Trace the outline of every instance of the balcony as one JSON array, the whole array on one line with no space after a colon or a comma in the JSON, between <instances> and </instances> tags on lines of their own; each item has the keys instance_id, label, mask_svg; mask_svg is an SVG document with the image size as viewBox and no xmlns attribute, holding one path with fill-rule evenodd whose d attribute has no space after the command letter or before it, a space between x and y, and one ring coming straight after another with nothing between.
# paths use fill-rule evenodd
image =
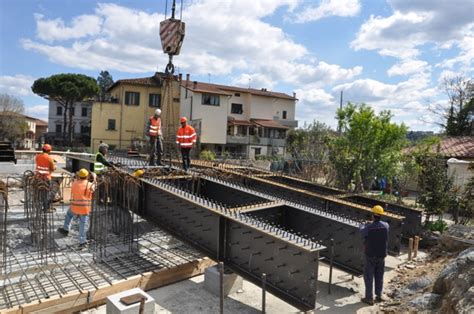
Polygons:
<instances>
[{"instance_id":1,"label":"balcony","mask_svg":"<svg viewBox=\"0 0 474 314\"><path fill-rule=\"evenodd\" d=\"M294 120L278 119L274 119L275 121L284 126L292 128L296 128L298 125L298 120Z\"/></svg>"},{"instance_id":2,"label":"balcony","mask_svg":"<svg viewBox=\"0 0 474 314\"><path fill-rule=\"evenodd\" d=\"M286 144L286 139L274 138L269 138L253 136L250 136L250 144L266 146L285 146Z\"/></svg>"},{"instance_id":3,"label":"balcony","mask_svg":"<svg viewBox=\"0 0 474 314\"><path fill-rule=\"evenodd\" d=\"M236 135L227 135L227 144L239 144L244 145L249 144L249 136L240 135L242 136Z\"/></svg>"}]
</instances>

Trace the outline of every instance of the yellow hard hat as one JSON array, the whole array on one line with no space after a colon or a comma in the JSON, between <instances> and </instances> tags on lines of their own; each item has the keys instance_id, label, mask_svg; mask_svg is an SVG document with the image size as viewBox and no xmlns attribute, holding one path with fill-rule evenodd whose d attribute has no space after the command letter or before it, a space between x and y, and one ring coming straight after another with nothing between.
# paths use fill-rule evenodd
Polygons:
<instances>
[{"instance_id":1,"label":"yellow hard hat","mask_svg":"<svg viewBox=\"0 0 474 314\"><path fill-rule=\"evenodd\" d=\"M372 213L375 215L382 215L384 214L384 210L382 206L378 205L377 205L372 208Z\"/></svg>"},{"instance_id":2,"label":"yellow hard hat","mask_svg":"<svg viewBox=\"0 0 474 314\"><path fill-rule=\"evenodd\" d=\"M84 168L80 169L77 173L77 176L80 178L87 178L89 174L89 171Z\"/></svg>"},{"instance_id":3,"label":"yellow hard hat","mask_svg":"<svg viewBox=\"0 0 474 314\"><path fill-rule=\"evenodd\" d=\"M132 175L132 176L137 177L141 177L145 172L144 170L140 169L136 170Z\"/></svg>"}]
</instances>

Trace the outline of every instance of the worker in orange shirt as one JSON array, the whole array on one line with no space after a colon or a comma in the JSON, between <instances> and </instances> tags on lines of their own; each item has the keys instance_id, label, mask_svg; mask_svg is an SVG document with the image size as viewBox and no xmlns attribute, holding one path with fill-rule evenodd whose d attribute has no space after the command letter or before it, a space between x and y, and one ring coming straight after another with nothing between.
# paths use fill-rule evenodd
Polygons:
<instances>
[{"instance_id":1,"label":"worker in orange shirt","mask_svg":"<svg viewBox=\"0 0 474 314\"><path fill-rule=\"evenodd\" d=\"M63 227L58 229L59 232L66 236L68 235L72 219L75 217L79 217L79 248L83 248L87 243L87 233L89 218L89 214L91 210L93 195L96 184L96 174L83 168L76 173L77 178L73 183L71 187L71 193L70 208L66 215ZM88 180L90 175L90 180Z\"/></svg>"},{"instance_id":2,"label":"worker in orange shirt","mask_svg":"<svg viewBox=\"0 0 474 314\"><path fill-rule=\"evenodd\" d=\"M149 164L151 167L156 165L160 166L162 165L161 161L163 152L162 133L161 124L161 110L156 108L154 115L149 117L147 126L148 134L150 141ZM155 165L155 156L158 162Z\"/></svg>"},{"instance_id":3,"label":"worker in orange shirt","mask_svg":"<svg viewBox=\"0 0 474 314\"><path fill-rule=\"evenodd\" d=\"M193 127L187 124L187 118L182 116L180 120L181 126L177 131L176 140L176 144L180 147L182 158L183 168L186 172L190 166L190 152L194 144L196 143L197 137L195 130Z\"/></svg>"},{"instance_id":4,"label":"worker in orange shirt","mask_svg":"<svg viewBox=\"0 0 474 314\"><path fill-rule=\"evenodd\" d=\"M51 177L52 172L56 169L55 162L50 155L49 155L52 150L52 146L49 144L44 144L42 148L42 153L36 155L36 174L48 180L49 181L51 181L52 175Z\"/></svg>"}]
</instances>

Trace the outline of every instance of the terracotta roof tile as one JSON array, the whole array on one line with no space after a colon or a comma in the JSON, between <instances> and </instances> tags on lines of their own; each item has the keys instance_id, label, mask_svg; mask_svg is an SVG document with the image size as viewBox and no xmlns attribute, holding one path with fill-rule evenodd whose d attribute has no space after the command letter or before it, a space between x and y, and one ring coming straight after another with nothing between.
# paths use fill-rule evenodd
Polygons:
<instances>
[{"instance_id":1,"label":"terracotta roof tile","mask_svg":"<svg viewBox=\"0 0 474 314\"><path fill-rule=\"evenodd\" d=\"M109 91L113 88L121 84L131 85L146 86L161 87L163 84L164 79L166 78L166 74L161 72L156 72L153 76L149 77L139 78L125 79L117 80L109 89ZM177 78L175 75L174 79L177 80Z\"/></svg>"},{"instance_id":2,"label":"terracotta roof tile","mask_svg":"<svg viewBox=\"0 0 474 314\"><path fill-rule=\"evenodd\" d=\"M448 137L442 138L439 144L440 150L440 154L447 158L452 158L450 157L459 158L463 158L474 159L474 136L462 136L460 137ZM415 147L410 147L404 150L404 151L408 153L414 151ZM434 145L430 148L432 152L436 152L439 145Z\"/></svg>"},{"instance_id":3,"label":"terracotta roof tile","mask_svg":"<svg viewBox=\"0 0 474 314\"><path fill-rule=\"evenodd\" d=\"M264 127L282 129L289 129L289 127L281 125L281 124L273 120L254 119L252 119L252 123L253 122L256 124Z\"/></svg>"},{"instance_id":4,"label":"terracotta roof tile","mask_svg":"<svg viewBox=\"0 0 474 314\"><path fill-rule=\"evenodd\" d=\"M230 86L215 84L206 83L202 82L189 81L186 87L186 81L183 80L181 85L193 91L200 92L204 92L226 95L232 95L233 92L249 93L253 95L278 98L292 100L298 100L294 97L284 93L265 90L254 89L250 88L245 88Z\"/></svg>"}]
</instances>

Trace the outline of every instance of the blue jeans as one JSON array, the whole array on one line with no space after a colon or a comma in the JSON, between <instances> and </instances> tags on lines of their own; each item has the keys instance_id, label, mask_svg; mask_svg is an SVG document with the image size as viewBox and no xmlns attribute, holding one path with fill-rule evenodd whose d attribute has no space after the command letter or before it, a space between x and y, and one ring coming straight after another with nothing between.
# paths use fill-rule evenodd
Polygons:
<instances>
[{"instance_id":1,"label":"blue jeans","mask_svg":"<svg viewBox=\"0 0 474 314\"><path fill-rule=\"evenodd\" d=\"M373 257L365 256L365 268L364 272L365 294L365 298L369 299L373 299L373 284L375 280L375 295L381 298L382 294L383 287L384 265L384 257Z\"/></svg>"},{"instance_id":2,"label":"blue jeans","mask_svg":"<svg viewBox=\"0 0 474 314\"><path fill-rule=\"evenodd\" d=\"M64 230L69 231L71 222L74 217L78 217L79 219L79 240L80 244L84 243L88 240L87 239L86 235L88 227L89 215L76 215L69 209L66 214L66 215L63 228Z\"/></svg>"}]
</instances>

